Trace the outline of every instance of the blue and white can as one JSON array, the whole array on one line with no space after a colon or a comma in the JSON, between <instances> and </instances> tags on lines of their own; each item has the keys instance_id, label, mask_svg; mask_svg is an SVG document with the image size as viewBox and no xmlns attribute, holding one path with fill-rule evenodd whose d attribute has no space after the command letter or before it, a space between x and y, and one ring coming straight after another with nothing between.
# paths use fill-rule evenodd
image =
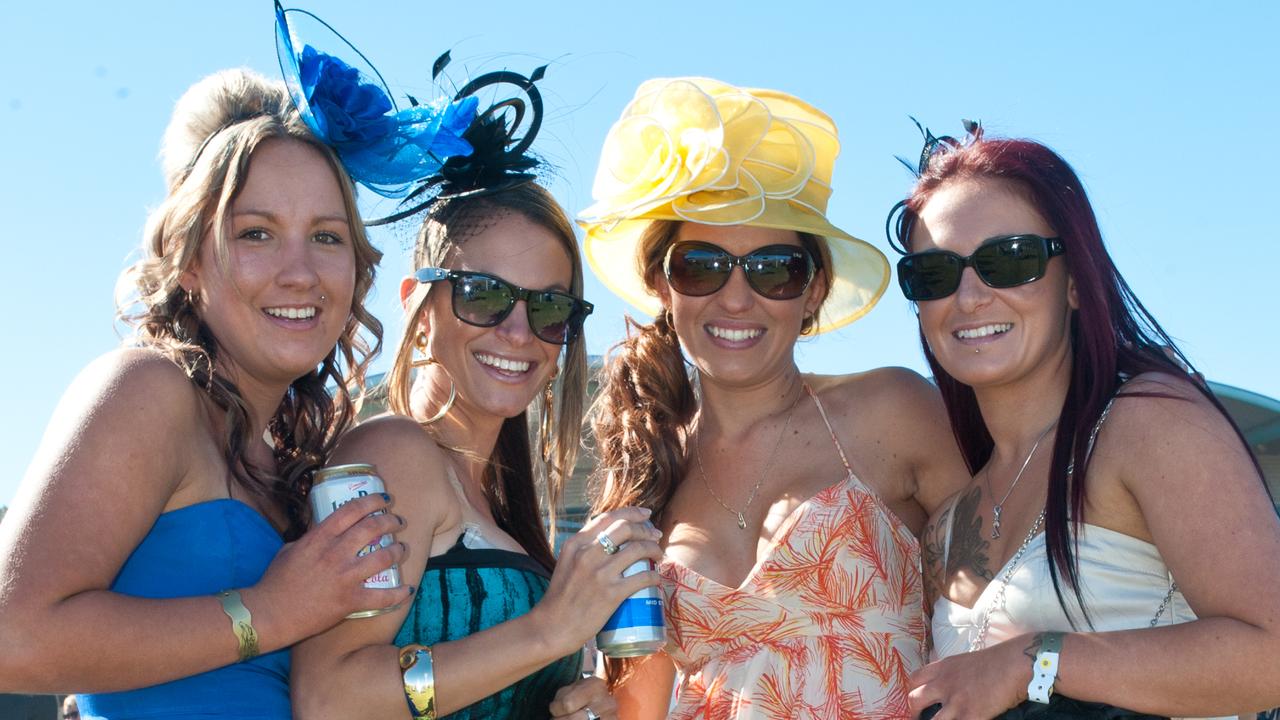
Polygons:
<instances>
[{"instance_id":1,"label":"blue and white can","mask_svg":"<svg viewBox=\"0 0 1280 720\"><path fill-rule=\"evenodd\" d=\"M658 587L652 586L643 589L628 597L611 616L597 636L597 648L606 656L612 658L624 658L650 655L666 646L665 626L661 593ZM625 577L652 570L655 566L651 560L646 559L630 564L623 573Z\"/></svg>"}]
</instances>

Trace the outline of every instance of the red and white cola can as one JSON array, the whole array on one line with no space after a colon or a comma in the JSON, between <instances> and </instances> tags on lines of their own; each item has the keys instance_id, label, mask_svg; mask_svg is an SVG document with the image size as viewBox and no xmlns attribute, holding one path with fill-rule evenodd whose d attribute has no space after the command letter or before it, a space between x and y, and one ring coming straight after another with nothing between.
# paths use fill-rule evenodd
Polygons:
<instances>
[{"instance_id":1,"label":"red and white cola can","mask_svg":"<svg viewBox=\"0 0 1280 720\"><path fill-rule=\"evenodd\" d=\"M385 486L372 464L345 464L323 468L317 471L310 495L314 523L320 523L345 503L370 494L385 492ZM371 588L397 588L401 583L398 565L393 565L387 569L365 580L365 586ZM363 556L394 543L393 535L384 534L380 539L360 550L357 556ZM346 617L352 618L369 617L385 613L394 608L383 608L352 613ZM384 514L384 510L373 514Z\"/></svg>"}]
</instances>

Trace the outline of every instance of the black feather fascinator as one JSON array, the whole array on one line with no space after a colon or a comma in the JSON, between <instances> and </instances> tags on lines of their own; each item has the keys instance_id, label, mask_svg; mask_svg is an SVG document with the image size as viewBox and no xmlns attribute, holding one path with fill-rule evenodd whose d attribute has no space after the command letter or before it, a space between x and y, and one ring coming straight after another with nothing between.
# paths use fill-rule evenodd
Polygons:
<instances>
[{"instance_id":1,"label":"black feather fascinator","mask_svg":"<svg viewBox=\"0 0 1280 720\"><path fill-rule=\"evenodd\" d=\"M933 158L939 154L964 147L981 140L983 132L981 122L961 119L966 135L962 141L948 135L936 136L915 118L909 116L923 137L924 142L918 158L914 163L900 156L894 156L917 180L925 174ZM895 204L891 209L887 218L885 231L890 247L901 254L905 255L909 252L902 243L910 231L908 215L904 212L908 200L904 199Z\"/></svg>"}]
</instances>

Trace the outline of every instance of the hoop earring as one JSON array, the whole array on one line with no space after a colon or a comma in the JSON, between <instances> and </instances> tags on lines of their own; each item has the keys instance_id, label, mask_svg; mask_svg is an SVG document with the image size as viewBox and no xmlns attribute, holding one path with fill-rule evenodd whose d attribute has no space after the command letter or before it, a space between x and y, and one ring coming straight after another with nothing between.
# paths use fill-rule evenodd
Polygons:
<instances>
[{"instance_id":1,"label":"hoop earring","mask_svg":"<svg viewBox=\"0 0 1280 720\"><path fill-rule=\"evenodd\" d=\"M543 392L543 403L540 422L540 451L544 466L551 468L550 436L552 429L552 417L554 405L554 393L553 386L559 372L559 367L555 366Z\"/></svg>"},{"instance_id":2,"label":"hoop earring","mask_svg":"<svg viewBox=\"0 0 1280 720\"><path fill-rule=\"evenodd\" d=\"M457 396L456 389L456 385L450 378L450 393L448 398L442 408L433 416L424 420L419 421L419 424L424 426L435 423L443 419L448 413L454 404ZM435 363L434 358L430 362Z\"/></svg>"},{"instance_id":3,"label":"hoop earring","mask_svg":"<svg viewBox=\"0 0 1280 720\"><path fill-rule=\"evenodd\" d=\"M427 337L425 332L420 331L415 337L414 348L422 354L422 357L412 359L410 362L410 367L417 368L431 365L437 362L427 351Z\"/></svg>"}]
</instances>

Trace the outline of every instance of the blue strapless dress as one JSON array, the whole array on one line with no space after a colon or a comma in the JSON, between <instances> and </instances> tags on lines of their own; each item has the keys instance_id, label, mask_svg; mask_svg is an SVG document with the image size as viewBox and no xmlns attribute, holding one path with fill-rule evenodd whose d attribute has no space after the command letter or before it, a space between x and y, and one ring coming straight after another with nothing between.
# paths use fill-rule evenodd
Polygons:
<instances>
[{"instance_id":1,"label":"blue strapless dress","mask_svg":"<svg viewBox=\"0 0 1280 720\"><path fill-rule=\"evenodd\" d=\"M461 537L445 554L430 558L409 612L395 640L397 647L412 643L428 645L462 638L529 612L545 593L550 577L544 568L527 555L500 549L466 547ZM529 720L549 718L549 705L558 689L579 679L583 660L579 651L552 664L500 691L440 720Z\"/></svg>"},{"instance_id":2,"label":"blue strapless dress","mask_svg":"<svg viewBox=\"0 0 1280 720\"><path fill-rule=\"evenodd\" d=\"M126 595L151 598L169 598L212 595L224 589L249 587L258 581L284 542L265 518L244 502L219 498L162 514L127 560L110 589ZM290 667L287 648L194 676L131 691L79 695L81 717L111 720L164 718L168 720L230 718L261 720L288 720L291 716L288 685Z\"/></svg>"}]
</instances>

